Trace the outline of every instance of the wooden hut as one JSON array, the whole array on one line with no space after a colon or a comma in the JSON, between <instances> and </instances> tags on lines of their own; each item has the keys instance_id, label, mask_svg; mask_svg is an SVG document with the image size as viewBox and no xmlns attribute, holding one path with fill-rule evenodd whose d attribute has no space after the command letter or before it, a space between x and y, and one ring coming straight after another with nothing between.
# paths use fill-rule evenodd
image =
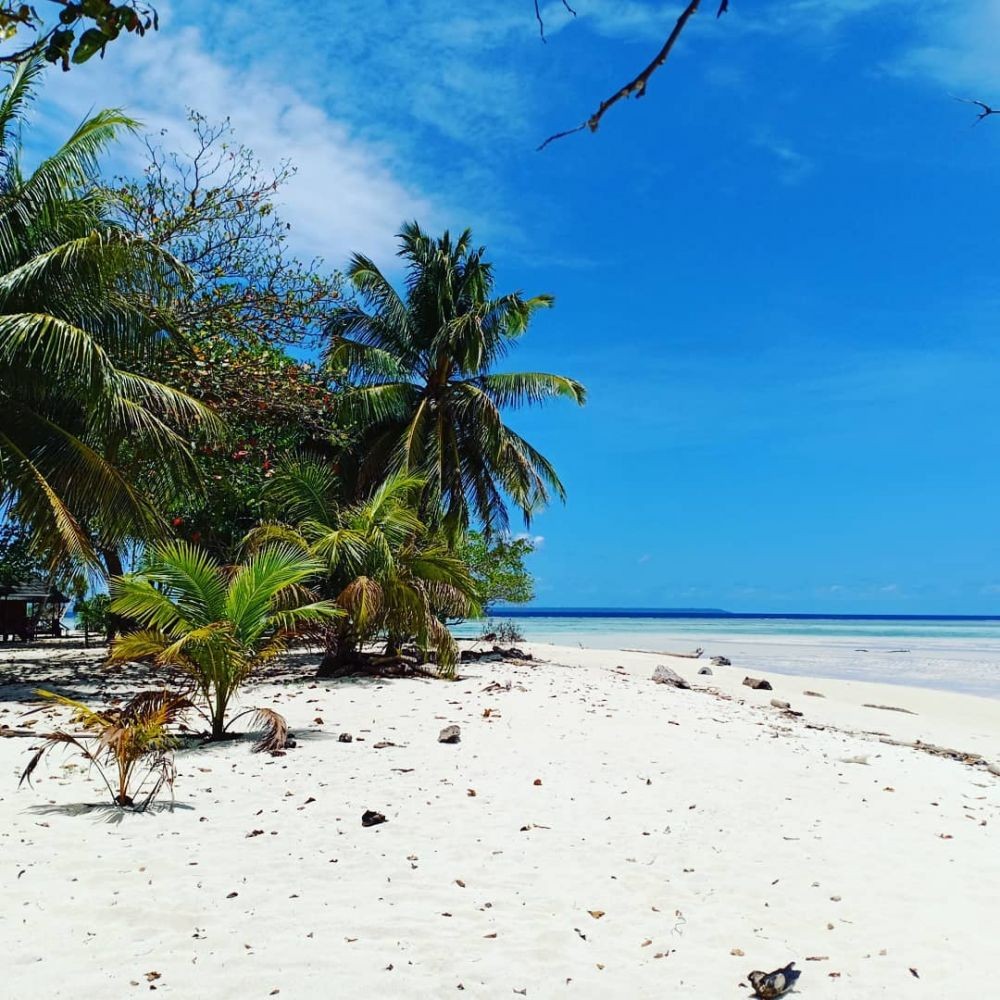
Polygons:
<instances>
[{"instance_id":1,"label":"wooden hut","mask_svg":"<svg viewBox=\"0 0 1000 1000\"><path fill-rule=\"evenodd\" d=\"M25 642L44 637L61 638L65 633L61 619L69 599L56 588L40 578L33 578L19 584L0 586L0 639L5 642L17 639Z\"/></svg>"}]
</instances>

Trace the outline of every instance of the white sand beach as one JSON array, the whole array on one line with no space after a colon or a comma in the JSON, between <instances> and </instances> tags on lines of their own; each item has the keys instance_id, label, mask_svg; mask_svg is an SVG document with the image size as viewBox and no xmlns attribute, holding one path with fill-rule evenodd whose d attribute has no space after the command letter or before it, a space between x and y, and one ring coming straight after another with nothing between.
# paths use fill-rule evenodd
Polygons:
<instances>
[{"instance_id":1,"label":"white sand beach","mask_svg":"<svg viewBox=\"0 0 1000 1000\"><path fill-rule=\"evenodd\" d=\"M315 681L303 667L248 686L243 703L273 706L286 714L299 743L283 757L256 756L244 740L178 754L175 810L132 816L78 807L102 801L101 786L70 757L52 756L29 788L16 783L36 739L0 738L0 939L5 957L0 994L13 1000L86 996L131 997L151 991L183 998L442 997L749 997L746 973L795 961L803 973L795 995L805 998L929 998L997 995L995 960L1000 929L1000 777L985 766L1000 763L1000 700L915 688L764 673L737 660L699 677L703 659L537 645L532 663L467 663L457 684L421 679ZM21 726L29 688L9 685L11 670L85 695L94 689L84 670L52 679L52 667L25 650L0 653L0 725ZM883 740L919 740L983 756L976 765ZM654 685L649 676L663 662L691 682L692 691ZM770 679L774 691L753 691L741 683L747 673ZM437 743L441 727L460 725L460 744ZM361 827L366 808L385 813L385 825ZM803 716L789 717L769 702L786 699ZM79 664L82 653L62 651L64 664Z\"/></svg>"}]
</instances>

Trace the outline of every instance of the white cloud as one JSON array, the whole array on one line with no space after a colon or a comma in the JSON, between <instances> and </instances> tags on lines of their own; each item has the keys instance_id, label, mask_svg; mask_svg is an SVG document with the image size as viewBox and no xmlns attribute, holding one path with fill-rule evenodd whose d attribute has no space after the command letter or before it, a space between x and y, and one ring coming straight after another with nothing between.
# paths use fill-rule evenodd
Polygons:
<instances>
[{"instance_id":1,"label":"white cloud","mask_svg":"<svg viewBox=\"0 0 1000 1000\"><path fill-rule=\"evenodd\" d=\"M541 535L533 535L529 533L523 532L515 535L515 540L526 540L530 542L535 549L539 549L543 547L545 542L545 536Z\"/></svg>"},{"instance_id":2,"label":"white cloud","mask_svg":"<svg viewBox=\"0 0 1000 1000\"><path fill-rule=\"evenodd\" d=\"M291 239L298 253L323 256L331 265L339 265L351 251L361 249L389 263L395 252L394 236L403 220L416 217L432 228L437 210L431 198L400 177L392 148L364 138L303 91L300 83L270 83L251 62L231 66L209 50L199 29L174 26L139 42L129 38L115 45L103 64L93 63L73 73L73 81L58 76L45 88L45 104L55 104L67 119L78 120L95 107L120 104L152 131L166 129L165 145L186 143L189 131L185 119L187 107L194 108L215 122L229 116L239 140L252 148L266 167L288 159L298 171L280 193L282 215L292 226ZM141 151L135 146L133 168Z\"/></svg>"},{"instance_id":3,"label":"white cloud","mask_svg":"<svg viewBox=\"0 0 1000 1000\"><path fill-rule=\"evenodd\" d=\"M964 0L960 3L941 2L926 9L917 22L919 32L914 44L889 66L898 73L926 77L948 88L969 90L971 96L990 100L1000 88L1000 60L996 57L1000 46L1000 0Z\"/></svg>"},{"instance_id":4,"label":"white cloud","mask_svg":"<svg viewBox=\"0 0 1000 1000\"><path fill-rule=\"evenodd\" d=\"M807 177L814 169L814 163L810 158L800 152L787 140L779 139L767 134L762 134L756 141L756 145L772 154L779 166L779 176L783 183L791 185L798 183Z\"/></svg>"}]
</instances>

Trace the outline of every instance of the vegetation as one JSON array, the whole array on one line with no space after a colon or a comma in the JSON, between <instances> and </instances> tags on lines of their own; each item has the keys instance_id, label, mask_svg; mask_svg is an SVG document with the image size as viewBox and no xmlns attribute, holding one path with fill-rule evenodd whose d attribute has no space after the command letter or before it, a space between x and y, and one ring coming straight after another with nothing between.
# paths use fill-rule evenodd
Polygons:
<instances>
[{"instance_id":1,"label":"vegetation","mask_svg":"<svg viewBox=\"0 0 1000 1000\"><path fill-rule=\"evenodd\" d=\"M337 403L346 420L361 430L360 484L370 487L389 471L421 476L426 482L420 504L422 517L432 528L440 525L454 544L476 519L486 533L508 528L507 497L522 513L526 522L553 494L563 499L565 490L550 462L503 421L501 409L541 403L559 396L583 404L586 390L577 382L561 375L493 371L525 332L535 311L552 306L551 295L525 298L518 292L495 296L492 265L485 260L485 249L474 247L468 229L453 241L448 233L434 240L413 223L402 227L399 254L407 264L406 294L402 297L369 257L355 254L346 273L359 300L344 304L327 326L329 342L324 361L330 374L347 384Z\"/></svg>"},{"instance_id":2,"label":"vegetation","mask_svg":"<svg viewBox=\"0 0 1000 1000\"><path fill-rule=\"evenodd\" d=\"M215 419L192 398L146 374L172 338L163 324L167 309L185 287L186 271L173 257L148 241L125 232L111 222L96 180L97 158L133 121L116 111L101 111L84 121L65 144L27 175L21 168L21 134L40 63L33 61L17 66L0 102L0 407L5 415L0 431L0 508L29 532L37 550L46 550L54 561L96 564L98 549L118 546L131 537L155 537L166 532L158 500L181 487L193 488L195 472L182 431L200 422L209 427ZM142 490L135 485L139 465L147 471Z\"/></svg>"},{"instance_id":3,"label":"vegetation","mask_svg":"<svg viewBox=\"0 0 1000 1000\"><path fill-rule=\"evenodd\" d=\"M33 755L21 776L20 782L29 781L43 757L59 746L70 746L95 767L108 789L113 804L144 812L165 786L172 790L175 772L171 753L177 742L167 729L192 705L185 694L161 690L140 693L120 707L97 711L78 701L42 690L37 692L40 697L72 709L71 721L87 732L83 735L58 730L45 736L45 743Z\"/></svg>"},{"instance_id":4,"label":"vegetation","mask_svg":"<svg viewBox=\"0 0 1000 1000\"><path fill-rule=\"evenodd\" d=\"M13 523L0 524L0 587L10 587L24 582L33 576L42 574L44 570L32 548L31 537L23 526Z\"/></svg>"},{"instance_id":5,"label":"vegetation","mask_svg":"<svg viewBox=\"0 0 1000 1000\"><path fill-rule=\"evenodd\" d=\"M510 507L526 520L565 490L550 462L504 422L504 410L561 397L583 404L584 387L562 375L499 371L538 309L552 306L552 297L495 293L492 266L469 232L432 238L412 222L399 234L407 279L400 293L368 257L356 253L344 278L289 253L276 199L292 168L266 171L229 131L193 114L195 153L179 157L151 145L143 176L108 184L99 177L99 157L137 124L115 109L96 112L32 172L22 169L22 133L42 62L37 55L18 63L0 97L0 515L0 584L38 572L73 588L84 628L106 631L112 641L109 664L146 660L183 678L177 690L150 691L102 712L56 694L42 695L70 708L81 732L55 731L30 759L23 781L56 746L71 746L100 769L115 805L143 810L173 779L170 727L189 709L204 715L211 739L222 739L239 717L252 713L263 734L256 748L277 751L288 733L282 716L264 707L233 715L233 702L252 673L299 641L322 646L321 675L432 664L439 675L452 676L460 655L446 623L498 603L531 600L533 586L524 564L532 543L509 536ZM122 5L61 3L65 32L43 36L58 60L82 61L122 30L137 31ZM103 35L71 35L90 20ZM33 11L14 26L35 25Z\"/></svg>"},{"instance_id":6,"label":"vegetation","mask_svg":"<svg viewBox=\"0 0 1000 1000\"><path fill-rule=\"evenodd\" d=\"M143 571L114 580L112 586L111 610L140 624L142 628L114 640L109 663L148 659L161 666L175 666L188 675L200 699L214 740L226 735L228 705L246 679L258 667L285 651L289 637L305 628L324 624L344 613L328 601L312 600L304 585L322 567L290 547L265 546L242 564L228 569L199 548L187 542L177 541L155 546Z\"/></svg>"},{"instance_id":7,"label":"vegetation","mask_svg":"<svg viewBox=\"0 0 1000 1000\"><path fill-rule=\"evenodd\" d=\"M475 582L480 605L487 613L495 604L520 604L527 603L534 599L534 582L523 561L534 551L534 545L529 539L521 537L516 538L502 537L487 538L482 532L470 530L459 553Z\"/></svg>"},{"instance_id":8,"label":"vegetation","mask_svg":"<svg viewBox=\"0 0 1000 1000\"><path fill-rule=\"evenodd\" d=\"M367 499L343 506L338 500L338 481L331 469L315 461L299 460L275 477L269 493L270 501L290 523L264 525L250 536L254 545L281 539L323 565L322 589L343 611L343 617L325 631L326 655L320 669L321 675L340 672L357 660L360 647L382 634L386 640L386 657L398 656L405 641L412 638L423 658L433 652L441 674L451 675L458 657L456 644L441 619L445 616L466 616L476 608L477 590L465 563L428 529L417 514L416 503L425 486L423 479L398 473L381 483Z\"/></svg>"},{"instance_id":9,"label":"vegetation","mask_svg":"<svg viewBox=\"0 0 1000 1000\"><path fill-rule=\"evenodd\" d=\"M89 638L91 633L107 636L111 625L110 604L110 596L105 593L98 593L88 597L79 597L75 603L73 610L77 620L84 631L85 645L89 645Z\"/></svg>"},{"instance_id":10,"label":"vegetation","mask_svg":"<svg viewBox=\"0 0 1000 1000\"><path fill-rule=\"evenodd\" d=\"M59 8L57 23L47 28L34 6L18 2L0 2L0 40L14 43L17 48L0 56L0 62L21 63L42 56L49 62L59 64L68 71L71 63L80 65L99 53L103 55L107 45L125 33L140 36L159 26L155 8L137 0L116 4L107 0L49 0ZM23 44L17 46L27 32L39 32Z\"/></svg>"},{"instance_id":11,"label":"vegetation","mask_svg":"<svg viewBox=\"0 0 1000 1000\"><path fill-rule=\"evenodd\" d=\"M483 625L480 635L482 641L497 643L501 645L509 645L524 641L524 636L516 622L509 619L497 622L489 618Z\"/></svg>"}]
</instances>

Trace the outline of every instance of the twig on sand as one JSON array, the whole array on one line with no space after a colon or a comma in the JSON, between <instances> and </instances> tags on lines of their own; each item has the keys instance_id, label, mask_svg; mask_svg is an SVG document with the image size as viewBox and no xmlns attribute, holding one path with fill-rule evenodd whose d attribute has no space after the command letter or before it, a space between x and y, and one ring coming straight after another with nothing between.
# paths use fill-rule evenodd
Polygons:
<instances>
[{"instance_id":1,"label":"twig on sand","mask_svg":"<svg viewBox=\"0 0 1000 1000\"><path fill-rule=\"evenodd\" d=\"M704 651L703 647L699 647L692 652L676 652L638 649L624 649L623 652L640 653L649 655L668 656L680 658L697 659L703 655Z\"/></svg>"}]
</instances>

